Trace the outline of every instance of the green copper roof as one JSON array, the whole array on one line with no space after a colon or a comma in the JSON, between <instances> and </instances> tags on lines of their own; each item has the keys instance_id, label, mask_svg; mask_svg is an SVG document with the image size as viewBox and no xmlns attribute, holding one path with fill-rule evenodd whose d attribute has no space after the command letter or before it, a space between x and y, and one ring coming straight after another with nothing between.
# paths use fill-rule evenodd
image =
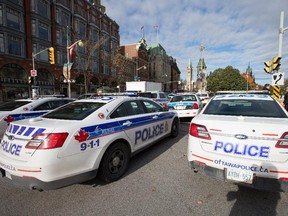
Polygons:
<instances>
[{"instance_id":1,"label":"green copper roof","mask_svg":"<svg viewBox=\"0 0 288 216\"><path fill-rule=\"evenodd\" d=\"M165 53L166 55L166 52L164 48L158 43L155 44L150 46L149 48L150 54L155 55L163 54Z\"/></svg>"},{"instance_id":2,"label":"green copper roof","mask_svg":"<svg viewBox=\"0 0 288 216\"><path fill-rule=\"evenodd\" d=\"M205 63L204 58L200 58L197 66L197 69L201 69L201 64L202 66L203 70L204 69L208 68L207 67Z\"/></svg>"}]
</instances>

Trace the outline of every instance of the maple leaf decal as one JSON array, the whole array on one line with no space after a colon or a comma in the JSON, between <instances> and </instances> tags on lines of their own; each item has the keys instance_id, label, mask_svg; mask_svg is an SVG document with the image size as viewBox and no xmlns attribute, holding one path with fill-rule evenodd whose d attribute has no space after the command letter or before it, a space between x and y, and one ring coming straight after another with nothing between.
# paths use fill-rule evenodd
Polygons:
<instances>
[{"instance_id":1,"label":"maple leaf decal","mask_svg":"<svg viewBox=\"0 0 288 216\"><path fill-rule=\"evenodd\" d=\"M16 119L12 118L14 117L8 116L4 118L4 122L5 121L8 123L12 122Z\"/></svg>"},{"instance_id":2,"label":"maple leaf decal","mask_svg":"<svg viewBox=\"0 0 288 216\"><path fill-rule=\"evenodd\" d=\"M86 141L90 134L91 133L87 132L85 134L84 130L81 129L78 133L78 134L73 137L80 142Z\"/></svg>"}]
</instances>

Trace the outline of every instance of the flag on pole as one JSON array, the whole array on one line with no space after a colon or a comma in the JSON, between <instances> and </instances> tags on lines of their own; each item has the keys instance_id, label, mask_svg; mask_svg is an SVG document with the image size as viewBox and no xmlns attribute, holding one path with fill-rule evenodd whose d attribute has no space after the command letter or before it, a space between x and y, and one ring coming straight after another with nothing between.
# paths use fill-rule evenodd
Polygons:
<instances>
[{"instance_id":1,"label":"flag on pole","mask_svg":"<svg viewBox=\"0 0 288 216\"><path fill-rule=\"evenodd\" d=\"M156 30L157 44L158 42L158 25L154 25L154 27Z\"/></svg>"},{"instance_id":2,"label":"flag on pole","mask_svg":"<svg viewBox=\"0 0 288 216\"><path fill-rule=\"evenodd\" d=\"M146 37L145 36L144 25L141 27L142 34L142 38Z\"/></svg>"},{"instance_id":3,"label":"flag on pole","mask_svg":"<svg viewBox=\"0 0 288 216\"><path fill-rule=\"evenodd\" d=\"M144 28L144 26L142 26L141 29L142 31Z\"/></svg>"}]
</instances>

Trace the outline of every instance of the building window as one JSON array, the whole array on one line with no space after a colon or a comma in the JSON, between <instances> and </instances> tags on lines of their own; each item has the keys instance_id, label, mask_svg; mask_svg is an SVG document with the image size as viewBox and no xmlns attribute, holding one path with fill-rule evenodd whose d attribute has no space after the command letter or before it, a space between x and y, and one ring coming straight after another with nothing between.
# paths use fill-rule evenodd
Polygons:
<instances>
[{"instance_id":1,"label":"building window","mask_svg":"<svg viewBox=\"0 0 288 216\"><path fill-rule=\"evenodd\" d=\"M39 2L38 0L38 14L40 14L40 15L45 17L49 17L48 3L44 0L40 0Z\"/></svg>"},{"instance_id":2,"label":"building window","mask_svg":"<svg viewBox=\"0 0 288 216\"><path fill-rule=\"evenodd\" d=\"M38 30L39 34L39 38L47 40L49 39L49 26L47 24L39 22L39 26Z\"/></svg>"},{"instance_id":3,"label":"building window","mask_svg":"<svg viewBox=\"0 0 288 216\"><path fill-rule=\"evenodd\" d=\"M98 72L98 67L99 63L98 63L97 59L93 59L95 60L92 60L92 66L91 64L92 73L97 74Z\"/></svg>"},{"instance_id":4,"label":"building window","mask_svg":"<svg viewBox=\"0 0 288 216\"><path fill-rule=\"evenodd\" d=\"M0 7L0 25L3 25L3 8L1 4Z\"/></svg>"},{"instance_id":5,"label":"building window","mask_svg":"<svg viewBox=\"0 0 288 216\"><path fill-rule=\"evenodd\" d=\"M61 37L60 30L56 30L56 36L57 44L61 44Z\"/></svg>"},{"instance_id":6,"label":"building window","mask_svg":"<svg viewBox=\"0 0 288 216\"><path fill-rule=\"evenodd\" d=\"M7 8L7 26L15 29L20 30L20 13L14 10Z\"/></svg>"},{"instance_id":7,"label":"building window","mask_svg":"<svg viewBox=\"0 0 288 216\"><path fill-rule=\"evenodd\" d=\"M70 26L69 18L69 14L68 14L64 12L63 11L61 18L63 18L59 20L61 25L64 27Z\"/></svg>"},{"instance_id":8,"label":"building window","mask_svg":"<svg viewBox=\"0 0 288 216\"><path fill-rule=\"evenodd\" d=\"M8 38L8 52L9 54L21 56L21 42L22 42L21 38L16 37L11 35L9 35Z\"/></svg>"},{"instance_id":9,"label":"building window","mask_svg":"<svg viewBox=\"0 0 288 216\"><path fill-rule=\"evenodd\" d=\"M61 52L57 50L57 60L58 64L62 64L60 65L64 64L62 62L61 56Z\"/></svg>"},{"instance_id":10,"label":"building window","mask_svg":"<svg viewBox=\"0 0 288 216\"><path fill-rule=\"evenodd\" d=\"M45 51L40 53L39 55L39 59L43 60L44 61L48 61L48 50ZM47 49L47 46L40 45L40 51Z\"/></svg>"},{"instance_id":11,"label":"building window","mask_svg":"<svg viewBox=\"0 0 288 216\"><path fill-rule=\"evenodd\" d=\"M55 20L56 18L56 23L60 23L60 18L59 11L60 10L56 9L56 13Z\"/></svg>"},{"instance_id":12,"label":"building window","mask_svg":"<svg viewBox=\"0 0 288 216\"><path fill-rule=\"evenodd\" d=\"M74 24L76 24L75 28L77 32L81 37L86 38L86 27L85 23L79 20Z\"/></svg>"},{"instance_id":13,"label":"building window","mask_svg":"<svg viewBox=\"0 0 288 216\"><path fill-rule=\"evenodd\" d=\"M90 33L90 40L91 42L95 42L95 44L98 40L98 36L99 34L98 30L91 28Z\"/></svg>"},{"instance_id":14,"label":"building window","mask_svg":"<svg viewBox=\"0 0 288 216\"><path fill-rule=\"evenodd\" d=\"M32 35L35 36L36 36L36 20L32 20L32 26L31 24L32 31Z\"/></svg>"},{"instance_id":15,"label":"building window","mask_svg":"<svg viewBox=\"0 0 288 216\"><path fill-rule=\"evenodd\" d=\"M2 32L0 35L0 52L3 53L5 52L4 39L4 35Z\"/></svg>"}]
</instances>

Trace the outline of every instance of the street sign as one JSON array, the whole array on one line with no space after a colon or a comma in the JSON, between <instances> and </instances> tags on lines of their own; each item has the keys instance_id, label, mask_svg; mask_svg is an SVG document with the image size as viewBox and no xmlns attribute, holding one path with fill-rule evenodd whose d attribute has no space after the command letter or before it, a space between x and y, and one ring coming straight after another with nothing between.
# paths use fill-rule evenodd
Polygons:
<instances>
[{"instance_id":1,"label":"street sign","mask_svg":"<svg viewBox=\"0 0 288 216\"><path fill-rule=\"evenodd\" d=\"M280 72L276 73L275 72L272 76L272 83L273 87L275 85L284 85L284 73Z\"/></svg>"},{"instance_id":2,"label":"street sign","mask_svg":"<svg viewBox=\"0 0 288 216\"><path fill-rule=\"evenodd\" d=\"M273 96L275 99L279 99L280 97L280 86L279 85L275 85L273 88Z\"/></svg>"},{"instance_id":3,"label":"street sign","mask_svg":"<svg viewBox=\"0 0 288 216\"><path fill-rule=\"evenodd\" d=\"M30 70L31 77L33 77L37 76L37 70Z\"/></svg>"}]
</instances>

